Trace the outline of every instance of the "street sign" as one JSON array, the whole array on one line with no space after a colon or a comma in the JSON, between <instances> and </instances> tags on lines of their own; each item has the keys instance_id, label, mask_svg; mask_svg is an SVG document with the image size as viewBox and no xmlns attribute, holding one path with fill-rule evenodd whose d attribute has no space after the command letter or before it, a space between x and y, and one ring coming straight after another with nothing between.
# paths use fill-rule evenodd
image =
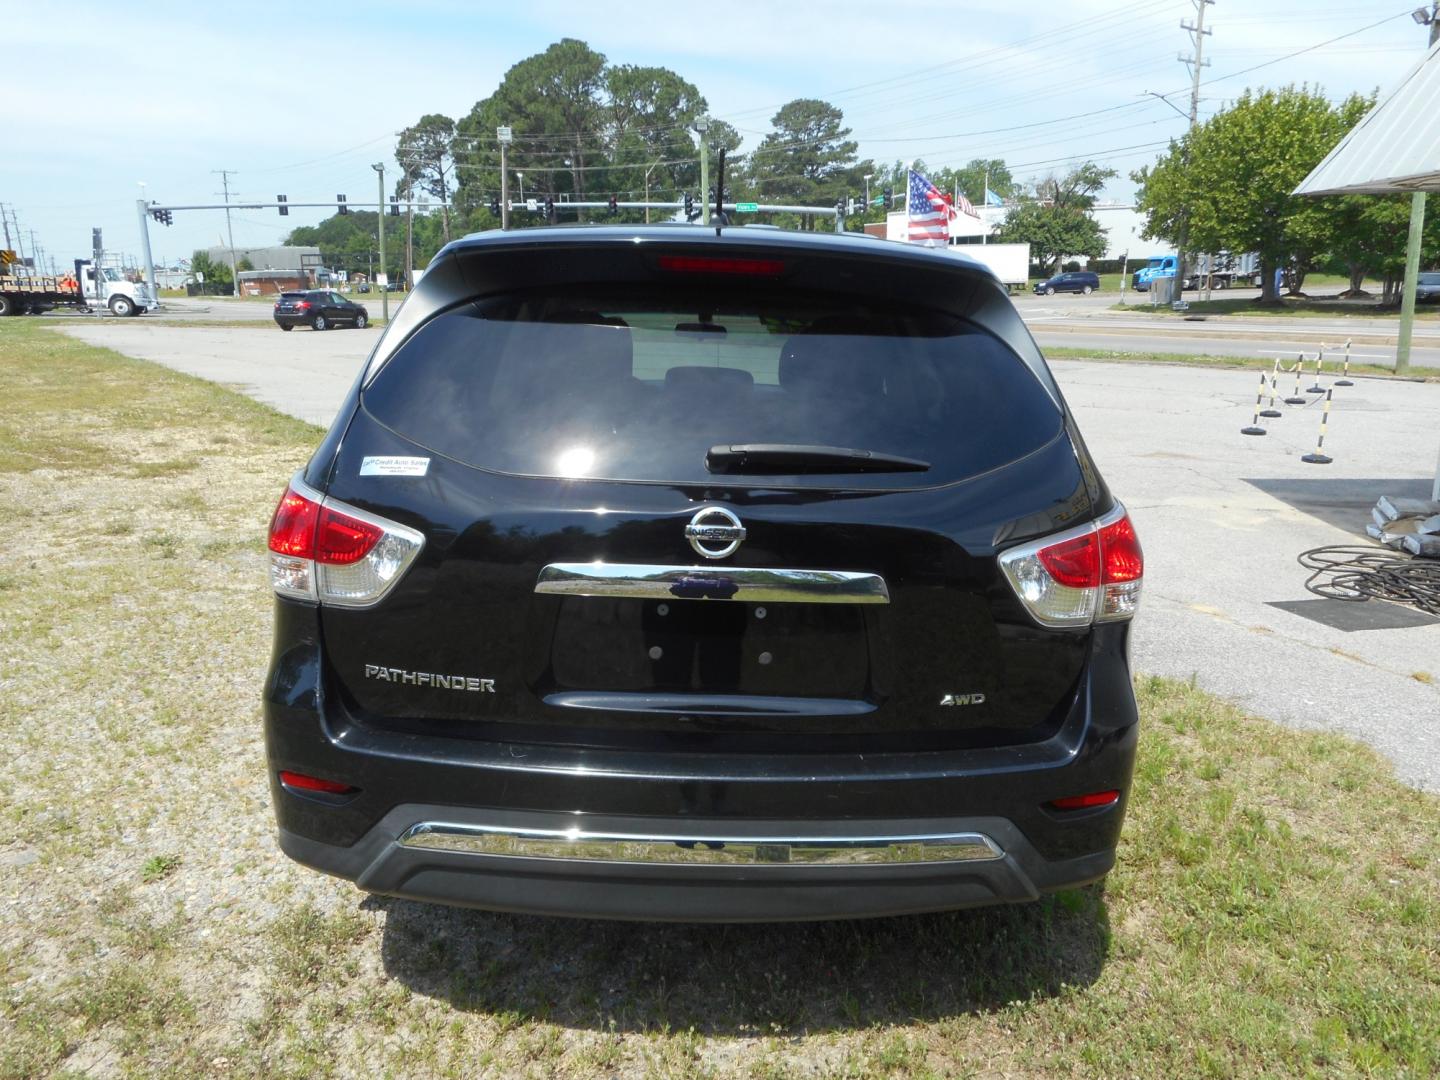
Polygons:
<instances>
[{"instance_id":1,"label":"street sign","mask_svg":"<svg viewBox=\"0 0 1440 1080\"><path fill-rule=\"evenodd\" d=\"M513 138L512 128L508 126L500 126L496 128L497 137L497 141L503 144L509 144Z\"/></svg>"},{"instance_id":2,"label":"street sign","mask_svg":"<svg viewBox=\"0 0 1440 1080\"><path fill-rule=\"evenodd\" d=\"M525 200L526 209L532 212L538 210L538 203L536 199L531 198Z\"/></svg>"},{"instance_id":3,"label":"street sign","mask_svg":"<svg viewBox=\"0 0 1440 1080\"><path fill-rule=\"evenodd\" d=\"M376 284L383 289L387 287L389 283L387 274L383 272L378 272L375 276Z\"/></svg>"},{"instance_id":4,"label":"street sign","mask_svg":"<svg viewBox=\"0 0 1440 1080\"><path fill-rule=\"evenodd\" d=\"M735 204L737 212L758 212L759 208L759 204L754 202L740 202Z\"/></svg>"}]
</instances>

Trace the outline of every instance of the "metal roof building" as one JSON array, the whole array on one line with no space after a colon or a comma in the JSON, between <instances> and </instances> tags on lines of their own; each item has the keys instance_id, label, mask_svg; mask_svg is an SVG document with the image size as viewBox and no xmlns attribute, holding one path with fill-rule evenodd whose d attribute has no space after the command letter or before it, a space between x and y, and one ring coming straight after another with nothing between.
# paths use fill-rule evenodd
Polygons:
<instances>
[{"instance_id":1,"label":"metal roof building","mask_svg":"<svg viewBox=\"0 0 1440 1080\"><path fill-rule=\"evenodd\" d=\"M1407 193L1418 191L1440 191L1440 42L1436 42L1418 64L1355 126L1295 190L1298 195Z\"/></svg>"},{"instance_id":2,"label":"metal roof building","mask_svg":"<svg viewBox=\"0 0 1440 1080\"><path fill-rule=\"evenodd\" d=\"M1424 56L1334 148L1294 191L1298 195L1377 194L1440 192L1440 40L1435 41ZM1437 462L1432 498L1440 500L1440 459ZM1402 338L1408 338L1408 326L1402 325Z\"/></svg>"}]
</instances>

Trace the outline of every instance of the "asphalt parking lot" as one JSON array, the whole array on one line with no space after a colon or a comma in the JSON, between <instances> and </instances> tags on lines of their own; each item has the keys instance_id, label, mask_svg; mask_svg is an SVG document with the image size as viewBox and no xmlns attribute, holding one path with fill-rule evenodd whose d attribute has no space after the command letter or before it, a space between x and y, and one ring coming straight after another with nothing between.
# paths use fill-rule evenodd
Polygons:
<instances>
[{"instance_id":1,"label":"asphalt parking lot","mask_svg":"<svg viewBox=\"0 0 1440 1080\"><path fill-rule=\"evenodd\" d=\"M1370 508L1381 494L1427 495L1435 461L1440 384L1360 378L1353 387L1337 389L1326 447L1335 463L1321 467L1299 461L1315 445L1319 408L1288 411L1262 439L1240 435L1254 405L1255 373L1246 370L1056 361L1054 369L1112 489L1130 507L1147 552L1146 598L1135 631L1135 666L1142 672L1191 679L1263 716L1297 727L1338 731L1362 739L1389 757L1404 781L1440 792L1440 620L1406 627L1346 631L1272 604L1311 600L1296 554L1321 545L1361 543ZM272 326L182 327L135 321L106 320L64 327L81 339L239 388L289 414L322 426L328 422L380 334L380 330L279 334Z\"/></svg>"}]
</instances>

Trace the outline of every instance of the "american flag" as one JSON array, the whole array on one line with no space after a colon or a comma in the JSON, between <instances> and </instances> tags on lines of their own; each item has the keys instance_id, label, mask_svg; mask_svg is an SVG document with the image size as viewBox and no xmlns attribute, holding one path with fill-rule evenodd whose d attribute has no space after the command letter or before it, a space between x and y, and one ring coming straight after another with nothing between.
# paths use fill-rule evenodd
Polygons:
<instances>
[{"instance_id":1,"label":"american flag","mask_svg":"<svg viewBox=\"0 0 1440 1080\"><path fill-rule=\"evenodd\" d=\"M908 202L907 206L908 224L907 239L911 242L930 242L949 243L949 222L955 212L950 203L931 181L911 169L908 174Z\"/></svg>"}]
</instances>

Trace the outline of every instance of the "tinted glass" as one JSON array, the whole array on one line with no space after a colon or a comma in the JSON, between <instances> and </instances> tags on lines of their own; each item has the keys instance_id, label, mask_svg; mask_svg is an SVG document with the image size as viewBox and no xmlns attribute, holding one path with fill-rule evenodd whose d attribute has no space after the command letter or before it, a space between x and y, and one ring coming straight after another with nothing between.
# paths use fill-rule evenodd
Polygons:
<instances>
[{"instance_id":1,"label":"tinted glass","mask_svg":"<svg viewBox=\"0 0 1440 1080\"><path fill-rule=\"evenodd\" d=\"M363 406L377 419L416 443L477 467L517 474L719 484L749 481L708 472L705 453L714 445L772 443L846 447L930 461L929 471L765 477L766 486L925 487L972 476L1018 458L1056 437L1062 423L1058 408L1023 362L996 338L955 317L917 309L858 309L854 301L709 291L691 294L520 296L457 309L428 322L393 356L362 395Z\"/></svg>"},{"instance_id":2,"label":"tinted glass","mask_svg":"<svg viewBox=\"0 0 1440 1080\"><path fill-rule=\"evenodd\" d=\"M1419 275L1419 283L1427 285L1440 285L1440 273L1423 273Z\"/></svg>"}]
</instances>

